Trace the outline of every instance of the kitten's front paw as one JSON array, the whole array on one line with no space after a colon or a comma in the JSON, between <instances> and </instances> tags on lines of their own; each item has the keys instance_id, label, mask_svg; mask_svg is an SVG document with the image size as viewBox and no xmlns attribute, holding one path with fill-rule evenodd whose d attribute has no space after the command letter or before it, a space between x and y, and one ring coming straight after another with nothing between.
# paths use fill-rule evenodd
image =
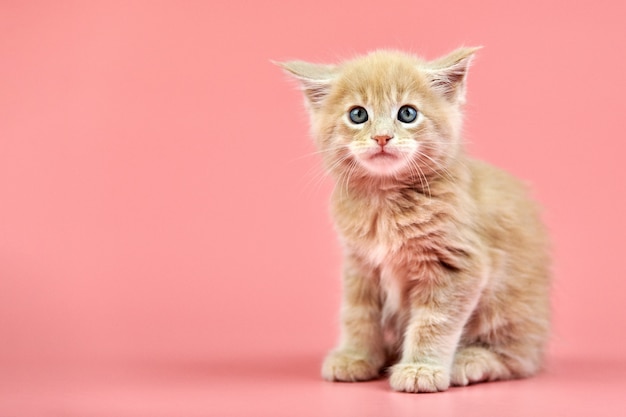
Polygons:
<instances>
[{"instance_id":1,"label":"kitten's front paw","mask_svg":"<svg viewBox=\"0 0 626 417\"><path fill-rule=\"evenodd\" d=\"M444 368L426 364L414 363L400 363L395 365L391 368L390 385L394 390L414 393L423 392L436 392L448 390L450 383L450 378L449 374Z\"/></svg>"},{"instance_id":2,"label":"kitten's front paw","mask_svg":"<svg viewBox=\"0 0 626 417\"><path fill-rule=\"evenodd\" d=\"M325 359L322 368L322 377L329 381L346 381L350 382L371 380L378 377L383 364L381 360L376 359L354 351L349 351L337 350L329 353Z\"/></svg>"}]
</instances>

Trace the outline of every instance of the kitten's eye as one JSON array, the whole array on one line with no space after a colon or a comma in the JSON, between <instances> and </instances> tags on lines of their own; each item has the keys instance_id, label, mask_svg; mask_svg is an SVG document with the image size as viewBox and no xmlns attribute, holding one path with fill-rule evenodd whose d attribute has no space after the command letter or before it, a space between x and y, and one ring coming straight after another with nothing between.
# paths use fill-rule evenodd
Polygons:
<instances>
[{"instance_id":1,"label":"kitten's eye","mask_svg":"<svg viewBox=\"0 0 626 417\"><path fill-rule=\"evenodd\" d=\"M406 123L410 123L416 120L418 114L418 110L417 109L413 107L408 105L404 105L399 109L397 117L400 122Z\"/></svg>"},{"instance_id":2,"label":"kitten's eye","mask_svg":"<svg viewBox=\"0 0 626 417\"><path fill-rule=\"evenodd\" d=\"M361 124L367 121L368 119L368 114L365 108L358 106L356 107L355 107L349 111L349 117L352 122L356 124Z\"/></svg>"}]
</instances>

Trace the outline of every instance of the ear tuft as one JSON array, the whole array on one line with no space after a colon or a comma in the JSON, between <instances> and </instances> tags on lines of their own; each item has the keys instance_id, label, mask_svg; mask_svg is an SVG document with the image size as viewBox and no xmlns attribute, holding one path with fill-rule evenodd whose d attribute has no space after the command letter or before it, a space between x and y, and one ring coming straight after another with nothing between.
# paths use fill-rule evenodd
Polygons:
<instances>
[{"instance_id":1,"label":"ear tuft","mask_svg":"<svg viewBox=\"0 0 626 417\"><path fill-rule=\"evenodd\" d=\"M278 62L271 61L275 64L281 67L290 75L297 79L309 103L313 108L317 108L328 94L335 76L335 66L331 65L315 64L300 61Z\"/></svg>"},{"instance_id":2,"label":"ear tuft","mask_svg":"<svg viewBox=\"0 0 626 417\"><path fill-rule=\"evenodd\" d=\"M437 91L450 101L465 104L465 93L467 73L475 52L483 47L473 47L471 48L459 48L448 55L431 62L427 71L430 76L430 83L432 88Z\"/></svg>"}]
</instances>

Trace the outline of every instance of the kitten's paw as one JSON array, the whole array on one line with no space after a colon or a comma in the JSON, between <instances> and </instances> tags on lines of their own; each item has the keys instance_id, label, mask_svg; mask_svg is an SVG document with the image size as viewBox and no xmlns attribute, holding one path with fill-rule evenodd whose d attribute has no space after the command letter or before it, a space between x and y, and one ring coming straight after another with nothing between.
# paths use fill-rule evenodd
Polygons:
<instances>
[{"instance_id":1,"label":"kitten's paw","mask_svg":"<svg viewBox=\"0 0 626 417\"><path fill-rule=\"evenodd\" d=\"M436 392L448 390L450 383L449 373L444 368L427 364L413 363L400 363L395 365L391 368L390 385L394 390L414 393L421 392Z\"/></svg>"},{"instance_id":2,"label":"kitten's paw","mask_svg":"<svg viewBox=\"0 0 626 417\"><path fill-rule=\"evenodd\" d=\"M352 351L337 350L329 353L325 359L322 368L322 377L329 381L346 381L350 382L371 380L378 377L384 361Z\"/></svg>"},{"instance_id":3,"label":"kitten's paw","mask_svg":"<svg viewBox=\"0 0 626 417\"><path fill-rule=\"evenodd\" d=\"M510 372L501 361L496 353L482 347L470 346L461 349L456 353L452 369L451 378L451 384L458 386L465 386L469 384L487 381L492 381L500 379L506 379L511 377Z\"/></svg>"}]
</instances>

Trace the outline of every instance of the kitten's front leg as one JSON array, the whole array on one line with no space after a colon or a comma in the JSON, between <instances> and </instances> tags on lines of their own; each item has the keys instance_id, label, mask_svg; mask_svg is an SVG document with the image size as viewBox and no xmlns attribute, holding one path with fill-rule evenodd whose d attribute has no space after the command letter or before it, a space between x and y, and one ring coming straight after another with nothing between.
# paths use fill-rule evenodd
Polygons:
<instances>
[{"instance_id":1,"label":"kitten's front leg","mask_svg":"<svg viewBox=\"0 0 626 417\"><path fill-rule=\"evenodd\" d=\"M362 381L377 378L385 362L385 354L381 324L381 313L380 298L378 292L377 273L367 268L361 268L359 263L356 259L348 258L344 270L344 297L341 318L341 340L338 347L327 355L322 366L322 375L324 379L332 381Z\"/></svg>"},{"instance_id":2,"label":"kitten's front leg","mask_svg":"<svg viewBox=\"0 0 626 417\"><path fill-rule=\"evenodd\" d=\"M476 304L480 293L481 286L477 279L458 273L446 273L444 278L425 279L417 283L411 294L411 306L409 323L406 329L401 361L391 368L390 385L395 391L416 392L435 392L448 390L450 383L450 371L454 356L463 328Z\"/></svg>"}]
</instances>

